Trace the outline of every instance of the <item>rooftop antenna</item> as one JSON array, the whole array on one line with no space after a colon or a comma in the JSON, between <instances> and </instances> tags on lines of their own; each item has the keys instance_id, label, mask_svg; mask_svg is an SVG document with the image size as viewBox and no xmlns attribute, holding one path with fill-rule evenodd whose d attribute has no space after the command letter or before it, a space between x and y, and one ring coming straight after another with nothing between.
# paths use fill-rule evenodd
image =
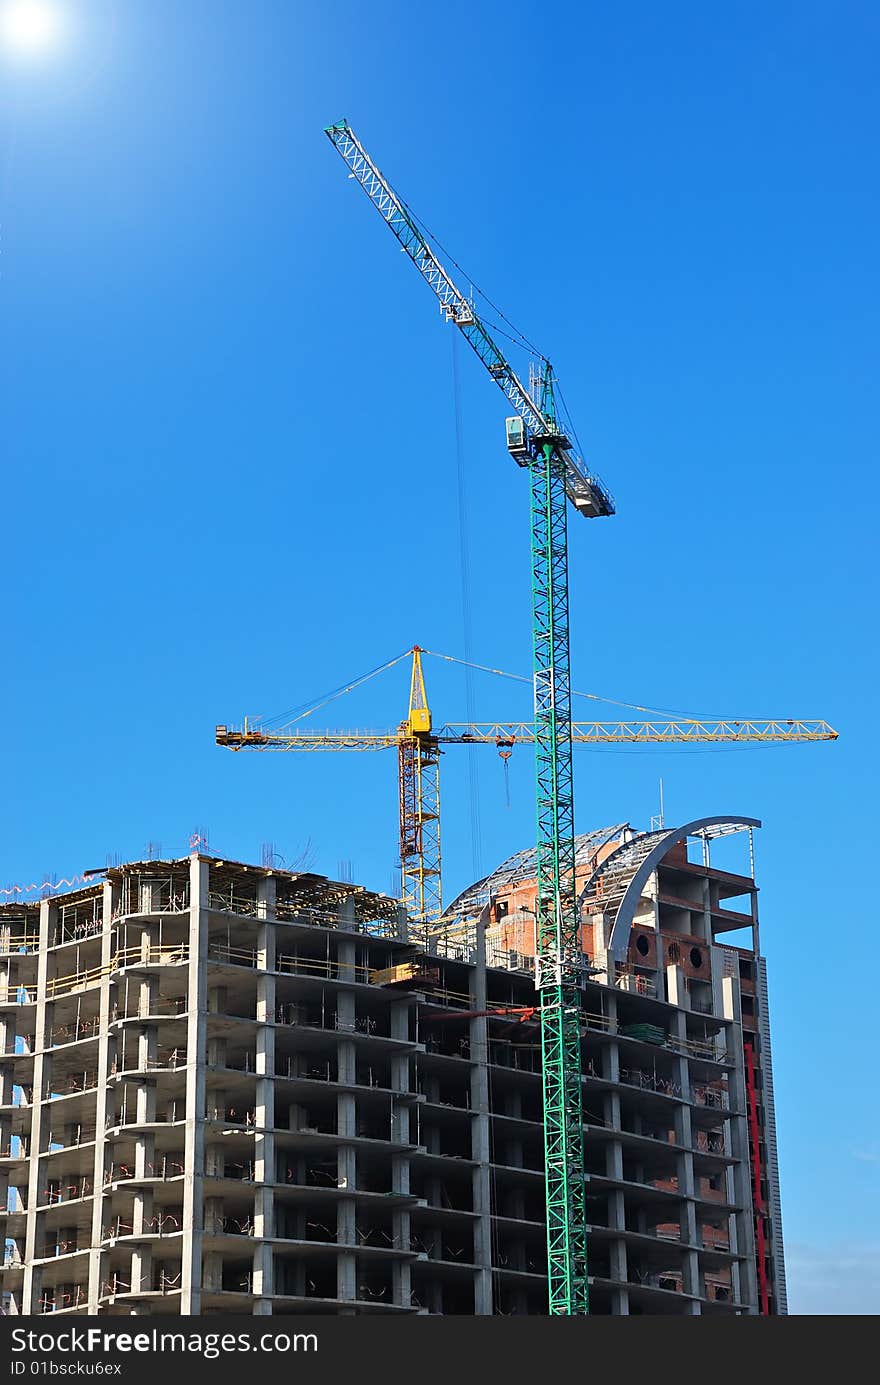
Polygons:
<instances>
[{"instance_id":1,"label":"rooftop antenna","mask_svg":"<svg viewBox=\"0 0 880 1385\"><path fill-rule=\"evenodd\" d=\"M659 813L651 816L651 831L661 831L665 825L664 796L663 781L661 776L659 779Z\"/></svg>"}]
</instances>

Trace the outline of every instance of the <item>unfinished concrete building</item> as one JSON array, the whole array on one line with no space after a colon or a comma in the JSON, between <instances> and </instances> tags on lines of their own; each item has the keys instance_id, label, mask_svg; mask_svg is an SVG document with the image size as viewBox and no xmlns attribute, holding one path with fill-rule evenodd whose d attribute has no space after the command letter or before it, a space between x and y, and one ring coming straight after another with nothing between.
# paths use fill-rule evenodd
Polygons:
<instances>
[{"instance_id":1,"label":"unfinished concrete building","mask_svg":"<svg viewBox=\"0 0 880 1385\"><path fill-rule=\"evenodd\" d=\"M108 870L105 879L65 895L0 907L0 1168L5 1185L4 1313L539 1314L546 1312L543 1143L539 1032L533 1020L534 857L523 852L461 896L430 939L412 927L395 899L315 875L254 867L197 854L179 860L134 862ZM577 840L585 948L593 970L583 992L582 1053L587 1156L591 1311L600 1314L751 1314L786 1312L766 987L752 872L721 872L709 860L712 839L756 826L744 819L716 819L642 834L620 824ZM748 930L743 947L724 943L734 930Z\"/></svg>"}]
</instances>

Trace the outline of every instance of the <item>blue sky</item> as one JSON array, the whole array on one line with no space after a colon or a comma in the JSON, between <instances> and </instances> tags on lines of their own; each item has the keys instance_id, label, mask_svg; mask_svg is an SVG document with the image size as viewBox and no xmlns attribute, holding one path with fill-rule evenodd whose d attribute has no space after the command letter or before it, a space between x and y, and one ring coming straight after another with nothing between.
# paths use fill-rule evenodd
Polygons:
<instances>
[{"instance_id":1,"label":"blue sky","mask_svg":"<svg viewBox=\"0 0 880 1385\"><path fill-rule=\"evenodd\" d=\"M880 15L870 3L548 5L540 13L519 0L431 6L214 0L57 1L67 17L67 43L40 61L2 60L0 95L4 726L0 882L27 882L143 853L149 841L181 854L198 826L220 853L258 860L265 840L287 859L390 890L396 850L393 756L235 757L213 747L213 723L298 706L412 646L463 654L491 666L529 672L528 485L504 451L504 401L460 342L461 469L456 446L452 333L321 132L346 114L391 181L521 330L553 358L588 458L617 496L617 518L571 525L572 651L575 686L619 699L699 714L824 716L842 731L835 745L698 753L585 751L577 757L577 825L651 820L663 776L668 821L726 812L757 816L762 935L771 975L780 1149L793 1311L875 1313L880 1305L875 980L866 946L875 792L878 213L875 91ZM501 761L487 749L470 772L464 748L443 760L446 894L533 838L529 752L513 754L508 809ZM529 716L528 688L429 662L432 700L441 719ZM390 726L406 709L403 665L327 709L323 726Z\"/></svg>"}]
</instances>

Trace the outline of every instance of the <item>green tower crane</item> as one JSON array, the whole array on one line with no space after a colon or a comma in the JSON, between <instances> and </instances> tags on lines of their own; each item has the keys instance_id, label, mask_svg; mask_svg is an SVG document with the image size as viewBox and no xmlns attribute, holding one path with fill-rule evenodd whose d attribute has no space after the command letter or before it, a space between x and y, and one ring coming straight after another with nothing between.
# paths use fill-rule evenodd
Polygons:
<instances>
[{"instance_id":1,"label":"green tower crane","mask_svg":"<svg viewBox=\"0 0 880 1385\"><path fill-rule=\"evenodd\" d=\"M531 499L532 607L538 874L536 972L541 1017L549 1306L550 1315L584 1315L589 1313L579 1010L585 968L575 882L567 536L567 498L585 518L613 515L614 501L598 477L587 471L559 423L553 369L545 358L525 388L475 309L440 262L412 214L375 165L346 120L326 128L327 136L439 301L444 316L459 329L517 413L507 420L507 447L516 462L530 473Z\"/></svg>"}]
</instances>

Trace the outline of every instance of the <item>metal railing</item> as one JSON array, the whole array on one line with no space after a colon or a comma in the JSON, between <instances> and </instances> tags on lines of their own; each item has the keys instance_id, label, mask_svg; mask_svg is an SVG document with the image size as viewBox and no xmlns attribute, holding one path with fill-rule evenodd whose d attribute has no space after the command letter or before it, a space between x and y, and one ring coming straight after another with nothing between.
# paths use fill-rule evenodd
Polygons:
<instances>
[{"instance_id":1,"label":"metal railing","mask_svg":"<svg viewBox=\"0 0 880 1385\"><path fill-rule=\"evenodd\" d=\"M704 1059L710 1061L722 1061L726 1055L719 1051L714 1038L708 1037L701 1039L686 1039L671 1035L667 1039L668 1046L677 1050L686 1056Z\"/></svg>"},{"instance_id":2,"label":"metal railing","mask_svg":"<svg viewBox=\"0 0 880 1385\"><path fill-rule=\"evenodd\" d=\"M121 1010L117 1004L112 1005L110 1013L110 1023L126 1019L140 1019L144 1020L156 1018L178 1017L186 1014L188 1003L186 996L176 996L155 999L150 1001L148 1010L144 1013L137 1009L131 1011Z\"/></svg>"},{"instance_id":3,"label":"metal railing","mask_svg":"<svg viewBox=\"0 0 880 1385\"><path fill-rule=\"evenodd\" d=\"M369 983L371 968L364 965L352 963L342 963L332 958L316 959L298 957L292 954L282 954L277 957L275 969L280 973L320 977L322 979L340 979L341 973L345 979L363 983Z\"/></svg>"},{"instance_id":4,"label":"metal railing","mask_svg":"<svg viewBox=\"0 0 880 1385\"><path fill-rule=\"evenodd\" d=\"M25 1005L37 1003L37 984L13 983L12 982L0 988L0 1004L12 1004Z\"/></svg>"},{"instance_id":5,"label":"metal railing","mask_svg":"<svg viewBox=\"0 0 880 1385\"><path fill-rule=\"evenodd\" d=\"M49 1137L49 1148L47 1153L59 1153L65 1149L77 1148L82 1145L90 1143L95 1139L96 1131L95 1127L77 1124L75 1138L62 1141L50 1130ZM53 1145L57 1146L56 1150L51 1149Z\"/></svg>"},{"instance_id":6,"label":"metal railing","mask_svg":"<svg viewBox=\"0 0 880 1385\"><path fill-rule=\"evenodd\" d=\"M375 938L395 939L399 936L396 918L386 919L343 919L338 911L331 911L302 906L295 901L276 900L274 917L283 922L294 922L326 928L339 929L342 921L347 929Z\"/></svg>"},{"instance_id":7,"label":"metal railing","mask_svg":"<svg viewBox=\"0 0 880 1385\"><path fill-rule=\"evenodd\" d=\"M66 994L100 985L103 980L118 970L129 967L160 965L176 965L188 960L189 950L187 944L180 944L169 948L159 946L135 947L119 950L107 964L73 972L49 979L46 984L46 999L53 999ZM33 992L36 999L36 987L32 987Z\"/></svg>"},{"instance_id":8,"label":"metal railing","mask_svg":"<svg viewBox=\"0 0 880 1385\"><path fill-rule=\"evenodd\" d=\"M189 881L180 877L159 878L136 876L126 876L123 881L121 900L113 912L113 919L129 914L143 915L147 914L180 913L188 909L190 896Z\"/></svg>"},{"instance_id":9,"label":"metal railing","mask_svg":"<svg viewBox=\"0 0 880 1385\"><path fill-rule=\"evenodd\" d=\"M621 1083L645 1090L650 1090L660 1094L675 1097L681 1097L682 1093L681 1085L661 1075L637 1069L620 1068L619 1073Z\"/></svg>"},{"instance_id":10,"label":"metal railing","mask_svg":"<svg viewBox=\"0 0 880 1385\"><path fill-rule=\"evenodd\" d=\"M9 926L0 928L0 954L6 955L27 954L34 953L39 950L39 932L31 933L13 934Z\"/></svg>"},{"instance_id":11,"label":"metal railing","mask_svg":"<svg viewBox=\"0 0 880 1385\"><path fill-rule=\"evenodd\" d=\"M725 1141L723 1133L719 1132L699 1130L697 1133L694 1147L701 1152L715 1154L725 1154Z\"/></svg>"},{"instance_id":12,"label":"metal railing","mask_svg":"<svg viewBox=\"0 0 880 1385\"><path fill-rule=\"evenodd\" d=\"M73 1237L44 1243L39 1252L37 1258L57 1258L63 1255L74 1253L79 1249L77 1238Z\"/></svg>"},{"instance_id":13,"label":"metal railing","mask_svg":"<svg viewBox=\"0 0 880 1385\"><path fill-rule=\"evenodd\" d=\"M74 1094L90 1091L98 1087L98 1072L95 1070L91 1072L87 1071L68 1075L65 1083L57 1087L51 1083L44 1088L43 1095L43 1100L56 1100Z\"/></svg>"},{"instance_id":14,"label":"metal railing","mask_svg":"<svg viewBox=\"0 0 880 1385\"><path fill-rule=\"evenodd\" d=\"M258 899L235 894L231 892L227 894L214 891L209 891L207 900L208 908L215 911L228 913L246 917L257 917L260 906Z\"/></svg>"},{"instance_id":15,"label":"metal railing","mask_svg":"<svg viewBox=\"0 0 880 1385\"><path fill-rule=\"evenodd\" d=\"M88 1302L88 1291L86 1285L77 1285L61 1292L56 1290L53 1296L47 1292L42 1295L38 1303L37 1311L41 1314L48 1314L78 1307Z\"/></svg>"},{"instance_id":16,"label":"metal railing","mask_svg":"<svg viewBox=\"0 0 880 1385\"><path fill-rule=\"evenodd\" d=\"M71 1024L53 1027L48 1032L46 1039L46 1047L50 1048L91 1038L96 1036L100 1029L100 1017L96 1016L88 1019L75 1021Z\"/></svg>"},{"instance_id":17,"label":"metal railing","mask_svg":"<svg viewBox=\"0 0 880 1385\"><path fill-rule=\"evenodd\" d=\"M208 959L246 967L255 970L257 966L257 953L255 949L237 948L220 942L209 942L207 952Z\"/></svg>"},{"instance_id":18,"label":"metal railing","mask_svg":"<svg viewBox=\"0 0 880 1385\"><path fill-rule=\"evenodd\" d=\"M104 1173L104 1188L114 1183L133 1181L137 1179L154 1179L160 1181L168 1181L183 1176L185 1169L182 1151L179 1157L170 1154L155 1162L146 1162L143 1167L145 1171L138 1176L133 1165L113 1162Z\"/></svg>"},{"instance_id":19,"label":"metal railing","mask_svg":"<svg viewBox=\"0 0 880 1385\"><path fill-rule=\"evenodd\" d=\"M126 1066L126 1056L124 1052L116 1056L110 1064L110 1075L135 1075L146 1072L174 1071L187 1065L187 1048L176 1047L172 1048L166 1045L158 1045L156 1058L148 1058L143 1064L138 1060L135 1066Z\"/></svg>"},{"instance_id":20,"label":"metal railing","mask_svg":"<svg viewBox=\"0 0 880 1385\"><path fill-rule=\"evenodd\" d=\"M41 1192L44 1199L42 1206L53 1206L84 1199L91 1196L93 1192L93 1184L91 1180L84 1177L67 1184L54 1180Z\"/></svg>"},{"instance_id":21,"label":"metal railing","mask_svg":"<svg viewBox=\"0 0 880 1385\"><path fill-rule=\"evenodd\" d=\"M727 1093L715 1088L706 1086L695 1086L693 1090L693 1098L696 1103L710 1108L723 1109L728 1109L728 1097Z\"/></svg>"},{"instance_id":22,"label":"metal railing","mask_svg":"<svg viewBox=\"0 0 880 1385\"><path fill-rule=\"evenodd\" d=\"M103 928L103 918L60 923L56 935L55 946L76 942L84 941L101 933Z\"/></svg>"},{"instance_id":23,"label":"metal railing","mask_svg":"<svg viewBox=\"0 0 880 1385\"><path fill-rule=\"evenodd\" d=\"M142 1234L159 1236L178 1235L182 1228L182 1220L173 1214L166 1212L159 1212L148 1220L144 1221L142 1227ZM112 1240L134 1234L134 1223L124 1222L121 1217L117 1217L114 1221L102 1228L102 1240Z\"/></svg>"}]
</instances>

